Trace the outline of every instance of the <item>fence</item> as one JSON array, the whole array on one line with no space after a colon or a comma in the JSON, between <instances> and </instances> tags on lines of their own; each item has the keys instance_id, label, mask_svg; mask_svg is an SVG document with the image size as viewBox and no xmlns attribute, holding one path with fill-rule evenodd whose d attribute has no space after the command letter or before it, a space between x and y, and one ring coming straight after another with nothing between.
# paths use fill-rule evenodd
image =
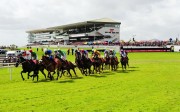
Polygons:
<instances>
[{"instance_id":1,"label":"fence","mask_svg":"<svg viewBox=\"0 0 180 112\"><path fill-rule=\"evenodd\" d=\"M15 63L0 63L0 69L7 68L8 68L10 80L12 80L12 68L14 67ZM5 65L5 66L4 67L4 65Z\"/></svg>"}]
</instances>

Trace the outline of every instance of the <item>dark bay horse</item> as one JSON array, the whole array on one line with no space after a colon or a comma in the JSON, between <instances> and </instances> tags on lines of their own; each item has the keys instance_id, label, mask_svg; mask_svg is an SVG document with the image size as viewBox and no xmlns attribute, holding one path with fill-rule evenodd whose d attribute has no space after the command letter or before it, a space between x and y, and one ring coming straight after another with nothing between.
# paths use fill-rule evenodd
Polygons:
<instances>
[{"instance_id":1,"label":"dark bay horse","mask_svg":"<svg viewBox=\"0 0 180 112\"><path fill-rule=\"evenodd\" d=\"M110 57L110 61L109 61L111 66L111 70L115 70L113 71L117 70L119 62L118 61L117 57L112 57L114 56Z\"/></svg>"},{"instance_id":2,"label":"dark bay horse","mask_svg":"<svg viewBox=\"0 0 180 112\"><path fill-rule=\"evenodd\" d=\"M70 70L73 70L74 73L77 78L76 70L75 72L76 65L71 62L72 61L63 60L61 59L62 64L63 63L61 68L61 72L60 79L64 73L64 70L68 70L67 71L71 78L72 78L72 74L71 74ZM59 59L59 58L58 57L58 59Z\"/></svg>"},{"instance_id":3,"label":"dark bay horse","mask_svg":"<svg viewBox=\"0 0 180 112\"><path fill-rule=\"evenodd\" d=\"M128 64L128 58L126 57L121 57L120 61L121 63L122 69L124 70L125 69L126 71L126 67Z\"/></svg>"},{"instance_id":4,"label":"dark bay horse","mask_svg":"<svg viewBox=\"0 0 180 112\"><path fill-rule=\"evenodd\" d=\"M40 66L39 68L38 61L37 60L33 61L34 60L27 60L22 57L23 56L18 56L18 58L16 62L15 67L18 67L20 63L21 65L22 63L22 68L23 70L21 72L21 76L23 80L25 80L23 76L23 72L24 73L28 72L28 77L27 77L29 80L29 77L33 77L33 81L35 76L36 78L37 76L37 82L38 80L38 74L39 70L43 73L44 73L43 70L43 68L42 70ZM30 75L31 72L33 72L33 75ZM47 75L43 74L45 77L46 79L46 76Z\"/></svg>"},{"instance_id":5,"label":"dark bay horse","mask_svg":"<svg viewBox=\"0 0 180 112\"><path fill-rule=\"evenodd\" d=\"M42 57L42 61L40 63L43 67L44 65L44 67L48 72L48 76L50 79L51 81L53 78L53 76L56 72L54 71L57 71L57 78L56 77L57 81L59 76L59 71L60 71L62 66L62 62L57 58L54 58L54 60L50 60L49 57L43 56ZM53 74L50 73L53 72Z\"/></svg>"},{"instance_id":6,"label":"dark bay horse","mask_svg":"<svg viewBox=\"0 0 180 112\"><path fill-rule=\"evenodd\" d=\"M75 62L77 66L81 72L83 74L84 74L83 71L83 66L81 53L76 51L75 54Z\"/></svg>"},{"instance_id":7,"label":"dark bay horse","mask_svg":"<svg viewBox=\"0 0 180 112\"><path fill-rule=\"evenodd\" d=\"M83 66L82 67L82 71L84 75L85 73L86 77L88 73L90 75L91 74L91 70L92 62L89 57L88 59L85 55L86 54L82 54L82 58L81 62Z\"/></svg>"},{"instance_id":8,"label":"dark bay horse","mask_svg":"<svg viewBox=\"0 0 180 112\"><path fill-rule=\"evenodd\" d=\"M102 58L99 58L98 55L94 55L94 57L90 60L92 60L93 70L93 74L95 69L96 73L99 72L100 74L102 68L102 72L103 70L103 63L104 65Z\"/></svg>"}]
</instances>

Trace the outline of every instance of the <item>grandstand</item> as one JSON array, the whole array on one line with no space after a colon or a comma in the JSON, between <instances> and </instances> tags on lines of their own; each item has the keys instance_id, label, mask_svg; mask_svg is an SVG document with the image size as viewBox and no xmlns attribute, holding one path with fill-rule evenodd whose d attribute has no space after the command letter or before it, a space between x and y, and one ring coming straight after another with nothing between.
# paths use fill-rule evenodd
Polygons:
<instances>
[{"instance_id":1,"label":"grandstand","mask_svg":"<svg viewBox=\"0 0 180 112\"><path fill-rule=\"evenodd\" d=\"M111 19L107 18L103 18L101 19L91 20L89 21L81 22L70 24L52 27L47 28L43 29L32 30L30 31L26 31L27 34L28 32L28 43L31 44L55 44L62 43L67 44L71 43L84 42L88 42L105 41L109 41L113 42L118 40L119 42L120 38L120 26L121 22L117 22Z\"/></svg>"}]
</instances>

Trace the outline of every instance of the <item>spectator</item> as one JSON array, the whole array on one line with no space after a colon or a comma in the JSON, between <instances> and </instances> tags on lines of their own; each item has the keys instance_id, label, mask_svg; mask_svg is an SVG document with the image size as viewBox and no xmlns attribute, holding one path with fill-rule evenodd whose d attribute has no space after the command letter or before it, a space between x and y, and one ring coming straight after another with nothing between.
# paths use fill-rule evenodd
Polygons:
<instances>
[{"instance_id":1,"label":"spectator","mask_svg":"<svg viewBox=\"0 0 180 112\"><path fill-rule=\"evenodd\" d=\"M74 52L74 49L73 48L71 50L73 56Z\"/></svg>"},{"instance_id":2,"label":"spectator","mask_svg":"<svg viewBox=\"0 0 180 112\"><path fill-rule=\"evenodd\" d=\"M70 52L70 48L68 48L67 52L68 56Z\"/></svg>"}]
</instances>

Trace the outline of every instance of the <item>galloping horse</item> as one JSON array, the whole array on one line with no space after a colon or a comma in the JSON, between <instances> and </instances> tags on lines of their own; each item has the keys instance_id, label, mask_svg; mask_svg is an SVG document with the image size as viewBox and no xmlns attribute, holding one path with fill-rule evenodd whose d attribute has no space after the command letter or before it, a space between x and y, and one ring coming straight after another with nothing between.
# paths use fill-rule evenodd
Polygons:
<instances>
[{"instance_id":1,"label":"galloping horse","mask_svg":"<svg viewBox=\"0 0 180 112\"><path fill-rule=\"evenodd\" d=\"M35 76L36 78L37 76L37 82L38 80L38 74L39 68L42 73L43 70L39 67L37 59L35 63L34 62L33 60L27 60L22 57L23 56L18 56L17 63L16 61L15 67L18 67L20 63L22 64L22 68L23 70L21 72L21 76L23 80L25 80L23 76L23 72L24 73L28 72L28 78L27 76L28 80L30 75L30 77L33 76L33 81ZM29 74L33 71L35 73L32 75ZM43 74L45 77L46 79L46 76L47 75Z\"/></svg>"},{"instance_id":2,"label":"galloping horse","mask_svg":"<svg viewBox=\"0 0 180 112\"><path fill-rule=\"evenodd\" d=\"M80 52L77 52L76 50L75 55L75 62L77 66L81 72L83 75L84 73L83 74L83 69L82 58Z\"/></svg>"},{"instance_id":3,"label":"galloping horse","mask_svg":"<svg viewBox=\"0 0 180 112\"><path fill-rule=\"evenodd\" d=\"M99 72L100 74L101 70L101 66L102 68L102 72L103 70L103 63L101 57L100 59L96 53L92 59L92 64L94 68L93 70L93 74L95 69L96 73Z\"/></svg>"},{"instance_id":4,"label":"galloping horse","mask_svg":"<svg viewBox=\"0 0 180 112\"><path fill-rule=\"evenodd\" d=\"M107 65L109 70L110 68L110 57L108 51L105 52L104 61L105 66L107 69Z\"/></svg>"},{"instance_id":5,"label":"galloping horse","mask_svg":"<svg viewBox=\"0 0 180 112\"><path fill-rule=\"evenodd\" d=\"M48 71L48 75L51 81L53 78L53 76L56 72L55 71L57 70L57 79L56 77L57 81L59 76L59 72L61 69L62 65L61 61L57 58L54 58L54 61L53 61L49 59L48 58L50 57L42 56L42 62L40 62L43 67L44 65L44 68ZM53 74L50 73L53 72Z\"/></svg>"},{"instance_id":6,"label":"galloping horse","mask_svg":"<svg viewBox=\"0 0 180 112\"><path fill-rule=\"evenodd\" d=\"M113 71L117 70L119 62L118 61L116 57L110 57L110 61L109 61L111 66L111 70L115 70Z\"/></svg>"},{"instance_id":7,"label":"galloping horse","mask_svg":"<svg viewBox=\"0 0 180 112\"><path fill-rule=\"evenodd\" d=\"M84 75L85 73L86 77L88 73L90 76L91 70L92 62L89 57L88 59L85 55L84 53L82 56L82 62L81 60L83 67L82 66L83 72Z\"/></svg>"},{"instance_id":8,"label":"galloping horse","mask_svg":"<svg viewBox=\"0 0 180 112\"><path fill-rule=\"evenodd\" d=\"M128 65L128 58L126 57L121 57L120 61L121 63L122 69L124 70L125 69L126 71L126 65Z\"/></svg>"},{"instance_id":9,"label":"galloping horse","mask_svg":"<svg viewBox=\"0 0 180 112\"><path fill-rule=\"evenodd\" d=\"M60 61L63 63L61 68L61 72L60 79L64 73L64 69L65 71L66 69L69 74L72 79L72 74L70 72L71 68L76 76L77 78L77 75L75 69L76 65L74 65L71 61L63 60L61 59ZM58 59L59 59L59 58L58 57ZM62 62L62 61L63 61L64 62Z\"/></svg>"}]
</instances>

